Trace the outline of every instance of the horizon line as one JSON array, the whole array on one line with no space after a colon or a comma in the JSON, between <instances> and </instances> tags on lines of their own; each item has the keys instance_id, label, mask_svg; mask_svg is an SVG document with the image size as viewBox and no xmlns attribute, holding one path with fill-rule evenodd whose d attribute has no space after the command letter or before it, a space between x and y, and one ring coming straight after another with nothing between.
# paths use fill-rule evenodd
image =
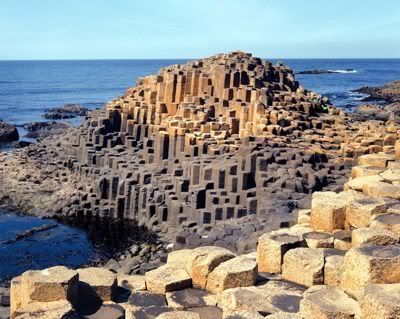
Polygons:
<instances>
[{"instance_id":1,"label":"horizon line","mask_svg":"<svg viewBox=\"0 0 400 319\"><path fill-rule=\"evenodd\" d=\"M40 59L0 59L0 62L27 62L44 61L42 62L51 61L146 61L181 60L198 60L208 58L204 57L202 58L80 58ZM266 60L400 60L400 57L370 57L366 58L362 57L343 57L339 58L331 57L323 57L325 58L317 57L306 57L308 58L300 57L291 57L287 58L277 57L268 57L270 58L261 57L261 59Z\"/></svg>"}]
</instances>

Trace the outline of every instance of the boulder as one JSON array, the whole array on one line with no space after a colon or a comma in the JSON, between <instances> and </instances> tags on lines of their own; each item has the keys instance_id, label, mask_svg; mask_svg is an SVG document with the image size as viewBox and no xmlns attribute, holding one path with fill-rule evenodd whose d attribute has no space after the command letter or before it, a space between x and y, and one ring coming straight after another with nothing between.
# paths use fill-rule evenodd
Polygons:
<instances>
[{"instance_id":1,"label":"boulder","mask_svg":"<svg viewBox=\"0 0 400 319\"><path fill-rule=\"evenodd\" d=\"M344 190L350 189L358 191L362 191L365 184L369 183L380 182L385 181L383 180L385 179L378 175L373 175L369 176L357 177L350 180L344 185Z\"/></svg>"},{"instance_id":2,"label":"boulder","mask_svg":"<svg viewBox=\"0 0 400 319\"><path fill-rule=\"evenodd\" d=\"M273 319L302 319L298 314L286 313L278 313L270 315L269 315L264 318Z\"/></svg>"},{"instance_id":3,"label":"boulder","mask_svg":"<svg viewBox=\"0 0 400 319\"><path fill-rule=\"evenodd\" d=\"M264 234L259 239L257 250L257 254L258 270L261 272L280 273L282 268L283 257L288 250L301 246L303 242L301 236L291 232L292 231L282 229L278 231Z\"/></svg>"},{"instance_id":4,"label":"boulder","mask_svg":"<svg viewBox=\"0 0 400 319\"><path fill-rule=\"evenodd\" d=\"M78 316L74 314L72 304L66 300L57 300L59 301L44 302L34 301L29 303L12 314L10 318L19 319L28 319L32 318L45 319L58 319L62 318L73 319L78 319Z\"/></svg>"},{"instance_id":5,"label":"boulder","mask_svg":"<svg viewBox=\"0 0 400 319\"><path fill-rule=\"evenodd\" d=\"M189 274L192 279L193 287L200 289L205 289L208 275L219 265L223 262L236 257L233 253L228 250L224 248L211 246L205 246L194 249L190 255L190 258L187 265L187 269Z\"/></svg>"},{"instance_id":6,"label":"boulder","mask_svg":"<svg viewBox=\"0 0 400 319\"><path fill-rule=\"evenodd\" d=\"M80 283L79 288L80 302L86 304L90 304L101 303L105 301L112 301L116 299L118 286L117 281L116 275L110 271L104 268L90 267L88 268L78 269Z\"/></svg>"},{"instance_id":7,"label":"boulder","mask_svg":"<svg viewBox=\"0 0 400 319\"><path fill-rule=\"evenodd\" d=\"M386 170L378 175L386 181L387 181L391 183L398 181L400 181L400 169L390 168Z\"/></svg>"},{"instance_id":8,"label":"boulder","mask_svg":"<svg viewBox=\"0 0 400 319\"><path fill-rule=\"evenodd\" d=\"M125 309L120 305L116 304L112 302L106 302L101 305L101 306L95 313L88 315L84 316L85 319L125 319Z\"/></svg>"},{"instance_id":9,"label":"boulder","mask_svg":"<svg viewBox=\"0 0 400 319\"><path fill-rule=\"evenodd\" d=\"M387 198L400 199L400 186L396 186L389 183L383 182L370 182L363 185L363 193L364 193L372 197L379 198Z\"/></svg>"},{"instance_id":10,"label":"boulder","mask_svg":"<svg viewBox=\"0 0 400 319\"><path fill-rule=\"evenodd\" d=\"M234 288L226 290L216 296L218 301L217 305L222 308L224 312L241 311L256 311L265 316L266 315L280 312L291 313L296 313L299 309L301 297L297 291L295 292L285 289L273 288L268 286L263 288L253 287Z\"/></svg>"},{"instance_id":11,"label":"boulder","mask_svg":"<svg viewBox=\"0 0 400 319\"><path fill-rule=\"evenodd\" d=\"M341 280L341 276L344 269L344 256L334 255L326 257L325 261L324 272L324 284L330 286L336 287L340 287Z\"/></svg>"},{"instance_id":12,"label":"boulder","mask_svg":"<svg viewBox=\"0 0 400 319\"><path fill-rule=\"evenodd\" d=\"M358 298L363 294L363 290L370 284L379 284L400 283L400 246L376 246L366 245L357 248L353 248L347 252L344 258L344 269L341 282L341 288L353 297Z\"/></svg>"},{"instance_id":13,"label":"boulder","mask_svg":"<svg viewBox=\"0 0 400 319\"><path fill-rule=\"evenodd\" d=\"M187 311L175 311L171 312L167 312L157 316L157 319L200 319L200 315L198 313Z\"/></svg>"},{"instance_id":14,"label":"boulder","mask_svg":"<svg viewBox=\"0 0 400 319\"><path fill-rule=\"evenodd\" d=\"M256 311L231 311L233 312L228 312L223 314L223 319L262 319L265 317L261 315Z\"/></svg>"},{"instance_id":15,"label":"boulder","mask_svg":"<svg viewBox=\"0 0 400 319\"><path fill-rule=\"evenodd\" d=\"M200 319L210 319L208 318L222 319L223 313L221 309L217 307L209 306L203 306L205 307L201 307L189 308L188 311L196 313L200 316Z\"/></svg>"},{"instance_id":16,"label":"boulder","mask_svg":"<svg viewBox=\"0 0 400 319\"><path fill-rule=\"evenodd\" d=\"M353 166L352 169L351 174L351 178L356 179L354 178L361 177L377 175L385 170L383 168L372 166L364 165L360 165L358 166Z\"/></svg>"},{"instance_id":17,"label":"boulder","mask_svg":"<svg viewBox=\"0 0 400 319\"><path fill-rule=\"evenodd\" d=\"M178 310L182 310L190 308L209 306L216 306L217 301L215 296L207 292L202 290L192 289L185 289L180 291L168 292L166 294L166 298L168 306Z\"/></svg>"},{"instance_id":18,"label":"boulder","mask_svg":"<svg viewBox=\"0 0 400 319\"><path fill-rule=\"evenodd\" d=\"M193 250L189 249L184 249L175 251L169 253L167 259L167 264L174 265L185 269L188 270L188 263L191 259L191 255Z\"/></svg>"},{"instance_id":19,"label":"boulder","mask_svg":"<svg viewBox=\"0 0 400 319\"><path fill-rule=\"evenodd\" d=\"M174 309L162 306L156 306L150 305L150 306L143 308L137 307L125 306L125 319L155 319L162 314L163 314L174 311L172 310Z\"/></svg>"},{"instance_id":20,"label":"boulder","mask_svg":"<svg viewBox=\"0 0 400 319\"><path fill-rule=\"evenodd\" d=\"M399 236L400 236L400 214L396 213L386 213L388 214L384 214L377 216L374 217L371 223L371 227L388 230L394 233Z\"/></svg>"},{"instance_id":21,"label":"boulder","mask_svg":"<svg viewBox=\"0 0 400 319\"><path fill-rule=\"evenodd\" d=\"M333 234L324 232L318 232L315 231L304 234L303 237L306 243L307 247L312 248L333 248L334 246L334 238Z\"/></svg>"},{"instance_id":22,"label":"boulder","mask_svg":"<svg viewBox=\"0 0 400 319\"><path fill-rule=\"evenodd\" d=\"M346 207L346 228L351 227L356 228L369 227L372 217L376 215L386 213L387 207L385 203L381 198L364 197L350 202Z\"/></svg>"},{"instance_id":23,"label":"boulder","mask_svg":"<svg viewBox=\"0 0 400 319\"><path fill-rule=\"evenodd\" d=\"M255 284L257 277L257 262L253 259L246 256L238 256L222 263L218 266L208 275L206 289L208 291L215 294L230 288L252 286Z\"/></svg>"},{"instance_id":24,"label":"boulder","mask_svg":"<svg viewBox=\"0 0 400 319\"><path fill-rule=\"evenodd\" d=\"M44 117L47 119L68 119L80 116L84 116L88 114L88 109L78 104L65 104L65 105L61 107L57 107L49 109L45 112Z\"/></svg>"},{"instance_id":25,"label":"boulder","mask_svg":"<svg viewBox=\"0 0 400 319\"><path fill-rule=\"evenodd\" d=\"M383 153L378 153L376 154L371 154L363 155L358 158L358 164L361 165L373 166L383 168L387 167L389 161L394 161L394 156Z\"/></svg>"},{"instance_id":26,"label":"boulder","mask_svg":"<svg viewBox=\"0 0 400 319\"><path fill-rule=\"evenodd\" d=\"M361 309L361 318L366 319L394 318L400 318L400 284L372 284L367 286L363 295L359 301Z\"/></svg>"},{"instance_id":27,"label":"boulder","mask_svg":"<svg viewBox=\"0 0 400 319\"><path fill-rule=\"evenodd\" d=\"M345 224L345 209L348 202L346 198L345 198L339 194L332 192L317 192L312 195L311 225L312 229L318 231L324 231L331 232L336 229L343 229Z\"/></svg>"},{"instance_id":28,"label":"boulder","mask_svg":"<svg viewBox=\"0 0 400 319\"><path fill-rule=\"evenodd\" d=\"M380 246L390 245L394 245L398 244L399 240L399 236L389 230L370 227L364 227L366 228L361 228L353 230L352 235L352 247L359 247L366 244Z\"/></svg>"},{"instance_id":29,"label":"boulder","mask_svg":"<svg viewBox=\"0 0 400 319\"><path fill-rule=\"evenodd\" d=\"M304 318L323 319L337 318L346 319L352 319L359 315L360 312L358 303L341 290L335 287L320 286L316 286L308 289L300 303L300 310L299 314Z\"/></svg>"},{"instance_id":30,"label":"boulder","mask_svg":"<svg viewBox=\"0 0 400 319\"><path fill-rule=\"evenodd\" d=\"M148 291L161 294L168 292L190 288L192 284L192 280L187 272L182 268L167 264L155 269L147 272L145 276L146 278L146 286Z\"/></svg>"},{"instance_id":31,"label":"boulder","mask_svg":"<svg viewBox=\"0 0 400 319\"><path fill-rule=\"evenodd\" d=\"M152 306L156 306L165 307L166 305L166 301L164 296L160 294L157 294L146 291L135 291L137 292L132 292L131 296L130 294L127 304L131 306L137 308L147 308Z\"/></svg>"},{"instance_id":32,"label":"boulder","mask_svg":"<svg viewBox=\"0 0 400 319\"><path fill-rule=\"evenodd\" d=\"M63 266L58 266L39 271L27 271L20 276L15 278L11 281L10 298L10 312L12 314L32 302L41 302L64 301L70 302L74 305L76 305L78 300L79 282L79 278L78 273Z\"/></svg>"},{"instance_id":33,"label":"boulder","mask_svg":"<svg viewBox=\"0 0 400 319\"><path fill-rule=\"evenodd\" d=\"M18 131L16 127L10 124L0 120L0 143L9 143L14 141L18 141L19 137L19 135Z\"/></svg>"},{"instance_id":34,"label":"boulder","mask_svg":"<svg viewBox=\"0 0 400 319\"><path fill-rule=\"evenodd\" d=\"M132 291L141 291L146 290L146 286L145 277L144 275L126 275L118 272L117 277L118 286Z\"/></svg>"},{"instance_id":35,"label":"boulder","mask_svg":"<svg viewBox=\"0 0 400 319\"><path fill-rule=\"evenodd\" d=\"M334 248L340 250L348 250L351 248L352 248L351 240L352 236L352 231L346 230L342 230L334 232Z\"/></svg>"},{"instance_id":36,"label":"boulder","mask_svg":"<svg viewBox=\"0 0 400 319\"><path fill-rule=\"evenodd\" d=\"M285 254L282 269L282 278L289 281L309 287L314 285L323 284L324 279L323 274L324 264L325 258L323 250L319 249L303 248L296 248L289 251Z\"/></svg>"}]
</instances>

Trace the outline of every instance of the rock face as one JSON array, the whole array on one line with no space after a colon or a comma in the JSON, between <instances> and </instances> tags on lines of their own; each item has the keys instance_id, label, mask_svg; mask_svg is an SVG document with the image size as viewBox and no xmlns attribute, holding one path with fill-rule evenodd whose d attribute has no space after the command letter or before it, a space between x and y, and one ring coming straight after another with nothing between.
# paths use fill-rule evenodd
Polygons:
<instances>
[{"instance_id":1,"label":"rock face","mask_svg":"<svg viewBox=\"0 0 400 319\"><path fill-rule=\"evenodd\" d=\"M279 63L275 65L242 52L234 52L161 69L158 74L139 79L136 86L127 90L124 96L109 103L104 109L92 112L82 126L10 156L1 158L2 178L7 179L7 188L0 186L0 196L10 198L27 211L38 204L40 211L70 216L89 215L102 217L134 219L156 231L169 231L177 245L193 247L214 244L243 251L255 248L256 241L263 229L257 229L261 225L275 229L291 219L290 212L310 197L311 192L342 185L346 173L345 164L360 155L380 151L385 144L380 140L386 136L385 126L378 123L373 125L351 121L344 113L330 106L316 94L300 87L291 69ZM254 229L242 226L237 232L229 222L240 218L253 223ZM211 225L228 225L220 232L208 236ZM25 178L21 174L33 176L38 171L51 177ZM247 241L237 241L236 237L243 237ZM19 167L24 161L24 173ZM362 136L370 141L364 144ZM68 112L77 111L73 106Z\"/></svg>"},{"instance_id":2,"label":"rock face","mask_svg":"<svg viewBox=\"0 0 400 319\"><path fill-rule=\"evenodd\" d=\"M64 134L69 127L69 125L62 123L57 122L53 121L55 122L33 122L25 124L22 126L29 132L24 136L31 138L45 138L49 136L56 135Z\"/></svg>"},{"instance_id":3,"label":"rock face","mask_svg":"<svg viewBox=\"0 0 400 319\"><path fill-rule=\"evenodd\" d=\"M19 135L18 131L16 127L1 120L0 121L0 143L7 143L11 142L18 141L19 137Z\"/></svg>"},{"instance_id":4,"label":"rock face","mask_svg":"<svg viewBox=\"0 0 400 319\"><path fill-rule=\"evenodd\" d=\"M52 108L46 111L45 115L43 116L47 119L67 119L76 117L81 116L86 116L88 112L88 109L78 104L67 104L61 107Z\"/></svg>"},{"instance_id":5,"label":"rock face","mask_svg":"<svg viewBox=\"0 0 400 319\"><path fill-rule=\"evenodd\" d=\"M265 234L259 238L259 249L249 254L237 256L225 248L208 246L171 252L167 259L167 264L147 272L145 277L117 275L119 287L114 298L116 305L104 298L84 318L102 318L100 314L107 314L109 318L137 318L254 318L299 319L358 318L363 319L398 318L400 314L400 246L397 231L400 213L400 200L389 196L390 189L371 198L364 186L334 194L330 192L320 193L313 198L312 209L302 210L298 215L298 224ZM12 314L18 318L28 318L36 316L40 318L58 318L63 315L74 316L83 314L81 305L90 299L84 284L94 290L110 292L110 287L114 285L115 275L104 269L88 268L84 277L85 270L71 271L62 266L41 271L28 272L14 279L11 289L11 302ZM368 164L381 168L373 171L384 179L368 179L369 184L385 183L396 186L400 181L400 176L396 170L400 169L400 154L396 157L393 153L400 153L400 142L387 152L360 157L362 165L354 170L354 179L360 178ZM321 232L324 224L342 227ZM326 216L321 220L323 197L326 201ZM257 264L272 268L274 273L257 269ZM72 294L66 293L72 285L79 288ZM334 222L339 215L341 223ZM309 223L317 218L318 223ZM334 212L340 208L340 215ZM358 217L354 217L356 208Z\"/></svg>"},{"instance_id":6,"label":"rock face","mask_svg":"<svg viewBox=\"0 0 400 319\"><path fill-rule=\"evenodd\" d=\"M355 90L355 92L363 93L364 94L368 94L369 96L363 100L370 101L382 101L382 100L389 103L399 102L400 100L400 81L393 81L381 87L363 87L359 89Z\"/></svg>"},{"instance_id":7,"label":"rock face","mask_svg":"<svg viewBox=\"0 0 400 319\"><path fill-rule=\"evenodd\" d=\"M70 302L77 305L79 296L78 297L79 285L79 276L77 272L62 266L58 266L40 271L30 271L26 272L19 277L14 278L11 283L10 297L11 301L10 308L11 315L23 309L33 302L42 302L46 303L50 302L54 302L62 300Z\"/></svg>"}]
</instances>

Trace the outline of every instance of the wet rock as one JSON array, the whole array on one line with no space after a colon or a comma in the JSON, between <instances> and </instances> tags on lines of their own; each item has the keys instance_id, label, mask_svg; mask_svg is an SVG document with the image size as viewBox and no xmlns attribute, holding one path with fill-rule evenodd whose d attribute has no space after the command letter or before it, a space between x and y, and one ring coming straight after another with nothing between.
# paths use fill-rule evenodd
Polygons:
<instances>
[{"instance_id":1,"label":"wet rock","mask_svg":"<svg viewBox=\"0 0 400 319\"><path fill-rule=\"evenodd\" d=\"M18 141L19 137L19 134L17 128L14 126L1 120L0 121L0 143L10 143L8 142Z\"/></svg>"},{"instance_id":2,"label":"wet rock","mask_svg":"<svg viewBox=\"0 0 400 319\"><path fill-rule=\"evenodd\" d=\"M400 100L400 81L394 81L388 83L381 87L363 87L354 91L359 93L368 94L368 96L362 100L367 101L384 101L388 103L393 103Z\"/></svg>"},{"instance_id":3,"label":"wet rock","mask_svg":"<svg viewBox=\"0 0 400 319\"><path fill-rule=\"evenodd\" d=\"M45 138L52 135L57 135L65 133L66 131L70 126L64 123L56 122L32 122L23 125L24 129L28 131L25 137L32 138L38 138L40 139Z\"/></svg>"},{"instance_id":4,"label":"wet rock","mask_svg":"<svg viewBox=\"0 0 400 319\"><path fill-rule=\"evenodd\" d=\"M33 144L32 142L24 141L16 141L11 143L12 147L14 147L16 149L24 148L29 146L29 145Z\"/></svg>"},{"instance_id":5,"label":"wet rock","mask_svg":"<svg viewBox=\"0 0 400 319\"><path fill-rule=\"evenodd\" d=\"M50 119L67 119L76 117L80 116L84 116L88 114L88 109L78 104L66 104L65 106L52 108L46 111L44 115L45 118Z\"/></svg>"}]
</instances>

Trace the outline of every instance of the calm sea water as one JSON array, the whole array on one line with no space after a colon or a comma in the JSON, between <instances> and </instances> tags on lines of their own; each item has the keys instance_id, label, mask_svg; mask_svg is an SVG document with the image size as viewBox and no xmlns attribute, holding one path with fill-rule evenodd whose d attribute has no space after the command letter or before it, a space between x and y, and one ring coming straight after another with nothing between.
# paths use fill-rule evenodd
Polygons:
<instances>
[{"instance_id":1,"label":"calm sea water","mask_svg":"<svg viewBox=\"0 0 400 319\"><path fill-rule=\"evenodd\" d=\"M0 61L0 119L19 125L33 121L44 121L43 114L46 109L63 105L67 103L79 103L91 109L100 107L110 100L124 92L126 88L134 85L138 77L155 73L162 67L172 64L185 63L187 60L94 60L92 61ZM117 241L111 233L108 237L101 236L105 232L92 229L88 231L58 223L58 227L35 235L27 239L12 244L0 245L0 280L19 274L27 269L42 268L58 264L77 266L97 258L112 242ZM297 75L297 78L304 87L328 96L337 106L351 110L361 103L362 96L351 91L365 85L372 86L381 85L389 81L400 79L400 59L371 60L351 59L342 60L318 59L303 60L293 59L282 59L284 63L292 67L296 72L304 70L316 69L336 70L340 73L316 75ZM50 222L33 217L24 217L8 212L0 213L0 242L8 240L18 233ZM347 69L354 69L354 72L341 72ZM77 124L79 120L73 120L73 124ZM99 247L98 242L104 242Z\"/></svg>"},{"instance_id":2,"label":"calm sea water","mask_svg":"<svg viewBox=\"0 0 400 319\"><path fill-rule=\"evenodd\" d=\"M77 103L82 104L89 108L101 107L106 102L123 93L126 88L134 85L138 77L156 73L161 67L173 64L186 62L186 60L89 60L87 61L0 61L0 119L16 124L21 124L31 121L40 121L45 110L52 107L61 106L67 103ZM337 106L350 108L359 104L361 96L350 91L365 85L381 85L389 81L400 79L400 59L281 59L284 63L290 66L296 71L315 69L339 70L354 69L355 73L342 73L315 75L297 75L297 78L304 87L328 96Z\"/></svg>"}]
</instances>

